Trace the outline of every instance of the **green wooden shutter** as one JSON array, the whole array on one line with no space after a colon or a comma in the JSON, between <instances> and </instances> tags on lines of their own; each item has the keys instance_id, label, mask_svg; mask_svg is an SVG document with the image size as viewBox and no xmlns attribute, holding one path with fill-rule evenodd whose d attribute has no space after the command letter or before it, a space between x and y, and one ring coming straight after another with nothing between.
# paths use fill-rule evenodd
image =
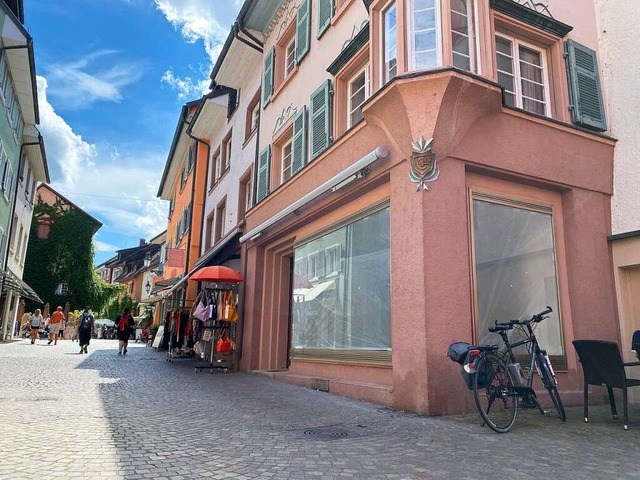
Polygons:
<instances>
[{"instance_id":1,"label":"green wooden shutter","mask_svg":"<svg viewBox=\"0 0 640 480\"><path fill-rule=\"evenodd\" d=\"M567 40L565 44L565 55L571 101L570 109L574 123L581 126L600 131L607 130L596 52L572 40Z\"/></svg>"},{"instance_id":2,"label":"green wooden shutter","mask_svg":"<svg viewBox=\"0 0 640 480\"><path fill-rule=\"evenodd\" d=\"M305 104L293 119L293 138L291 146L291 175L294 175L302 169L307 162L307 108Z\"/></svg>"},{"instance_id":3,"label":"green wooden shutter","mask_svg":"<svg viewBox=\"0 0 640 480\"><path fill-rule=\"evenodd\" d=\"M268 195L269 191L270 162L271 152L271 146L269 145L259 153L257 173L256 192L256 203L258 203Z\"/></svg>"},{"instance_id":4,"label":"green wooden shutter","mask_svg":"<svg viewBox=\"0 0 640 480\"><path fill-rule=\"evenodd\" d=\"M271 96L273 92L274 80L274 70L275 50L274 46L268 53L264 60L263 79L262 104L263 108L269 103Z\"/></svg>"},{"instance_id":5,"label":"green wooden shutter","mask_svg":"<svg viewBox=\"0 0 640 480\"><path fill-rule=\"evenodd\" d=\"M299 64L309 51L310 43L310 32L311 26L310 19L311 21L310 8L311 0L303 0L298 7L296 33L296 63Z\"/></svg>"},{"instance_id":6,"label":"green wooden shutter","mask_svg":"<svg viewBox=\"0 0 640 480\"><path fill-rule=\"evenodd\" d=\"M328 148L332 140L331 135L331 113L332 109L331 86L331 80L328 80L311 95L310 106L310 131L311 159L314 159Z\"/></svg>"},{"instance_id":7,"label":"green wooden shutter","mask_svg":"<svg viewBox=\"0 0 640 480\"><path fill-rule=\"evenodd\" d=\"M333 16L333 8L334 10L333 0L319 0L318 5L318 27L317 38L320 38L329 27Z\"/></svg>"}]
</instances>

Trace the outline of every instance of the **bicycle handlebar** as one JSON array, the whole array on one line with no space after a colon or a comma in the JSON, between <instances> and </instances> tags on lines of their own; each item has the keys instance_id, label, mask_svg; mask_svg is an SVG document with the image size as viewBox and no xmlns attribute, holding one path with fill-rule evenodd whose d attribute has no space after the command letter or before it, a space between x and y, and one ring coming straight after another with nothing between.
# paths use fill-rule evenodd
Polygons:
<instances>
[{"instance_id":1,"label":"bicycle handlebar","mask_svg":"<svg viewBox=\"0 0 640 480\"><path fill-rule=\"evenodd\" d=\"M503 322L499 323L495 320L494 326L489 327L489 332L494 333L500 331L508 330L512 329L516 325L521 325L526 326L533 322L538 323L548 317L544 316L554 311L553 310L552 307L548 306L545 310L537 314L534 314L530 319L522 320L511 320L507 322Z\"/></svg>"}]
</instances>

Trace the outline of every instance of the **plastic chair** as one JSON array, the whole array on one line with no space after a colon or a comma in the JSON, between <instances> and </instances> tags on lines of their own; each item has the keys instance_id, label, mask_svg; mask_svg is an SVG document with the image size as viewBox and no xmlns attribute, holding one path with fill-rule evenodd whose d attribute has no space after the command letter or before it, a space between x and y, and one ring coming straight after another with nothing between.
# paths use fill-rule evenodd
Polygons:
<instances>
[{"instance_id":1,"label":"plastic chair","mask_svg":"<svg viewBox=\"0 0 640 480\"><path fill-rule=\"evenodd\" d=\"M607 386L613 419L618 419L613 388L620 388L623 392L624 429L628 431L628 401L627 388L640 385L640 380L627 378L624 366L640 366L640 362L624 363L617 343L598 340L574 340L573 343L583 368L584 376L584 420L588 423L588 385Z\"/></svg>"}]
</instances>

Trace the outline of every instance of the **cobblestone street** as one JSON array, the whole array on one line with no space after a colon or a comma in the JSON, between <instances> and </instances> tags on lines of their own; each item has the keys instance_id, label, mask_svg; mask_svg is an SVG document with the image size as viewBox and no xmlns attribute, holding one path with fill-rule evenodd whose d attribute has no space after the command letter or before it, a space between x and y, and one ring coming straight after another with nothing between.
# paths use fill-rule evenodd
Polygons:
<instances>
[{"instance_id":1,"label":"cobblestone street","mask_svg":"<svg viewBox=\"0 0 640 480\"><path fill-rule=\"evenodd\" d=\"M382 407L276 382L258 375L194 373L191 360L165 362L165 354L131 343L128 356L117 357L117 341L91 341L89 355L79 355L77 344L62 340L56 348L40 341L32 347L27 340L0 345L0 479L95 478L124 479L277 478L441 478L445 479L512 478L640 478L640 408L632 407L630 429L627 433L602 407L594 408L590 425L583 424L581 409L569 408L567 424L529 412L520 412L512 433L499 435L479 426L477 414L431 418L401 413Z\"/></svg>"}]
</instances>

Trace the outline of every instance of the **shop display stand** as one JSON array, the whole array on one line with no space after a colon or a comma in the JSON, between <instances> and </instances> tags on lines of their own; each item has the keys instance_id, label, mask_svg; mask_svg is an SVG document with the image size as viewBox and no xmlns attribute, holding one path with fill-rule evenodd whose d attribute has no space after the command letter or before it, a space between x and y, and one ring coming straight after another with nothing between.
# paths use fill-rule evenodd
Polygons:
<instances>
[{"instance_id":1,"label":"shop display stand","mask_svg":"<svg viewBox=\"0 0 640 480\"><path fill-rule=\"evenodd\" d=\"M226 373L231 369L232 363L230 360L231 355L229 354L225 355L215 352L218 332L225 330L229 332L229 336L232 340L235 336L235 334L232 335L232 330L235 330L234 322L220 321L216 320L207 322L204 327L205 330L211 330L212 332L211 340L205 342L205 356L208 349L209 351L209 362L195 365L194 368L195 373L198 373L205 369L209 369L209 373L220 372Z\"/></svg>"},{"instance_id":2,"label":"shop display stand","mask_svg":"<svg viewBox=\"0 0 640 480\"><path fill-rule=\"evenodd\" d=\"M170 332L169 343L169 347L166 358L166 361L171 362L175 360L182 359L193 359L193 355L189 355L188 353L184 353L184 350L179 350L183 353L175 353L176 347L171 348L171 334ZM185 341L186 344L186 338ZM184 348L184 342L183 345Z\"/></svg>"},{"instance_id":3,"label":"shop display stand","mask_svg":"<svg viewBox=\"0 0 640 480\"><path fill-rule=\"evenodd\" d=\"M219 331L226 331L229 338L234 344L236 339L236 327L237 321L232 322L221 320L208 320L204 326L204 330L211 330L212 334L210 341L205 342L205 356L210 342L209 363L202 363L194 366L195 373L203 372L202 370L208 369L210 373L218 372L227 373L233 368L232 353L225 354L216 352L216 344ZM222 287L217 284L215 288L209 287L205 289L212 292L221 292L233 290L232 286Z\"/></svg>"}]
</instances>

